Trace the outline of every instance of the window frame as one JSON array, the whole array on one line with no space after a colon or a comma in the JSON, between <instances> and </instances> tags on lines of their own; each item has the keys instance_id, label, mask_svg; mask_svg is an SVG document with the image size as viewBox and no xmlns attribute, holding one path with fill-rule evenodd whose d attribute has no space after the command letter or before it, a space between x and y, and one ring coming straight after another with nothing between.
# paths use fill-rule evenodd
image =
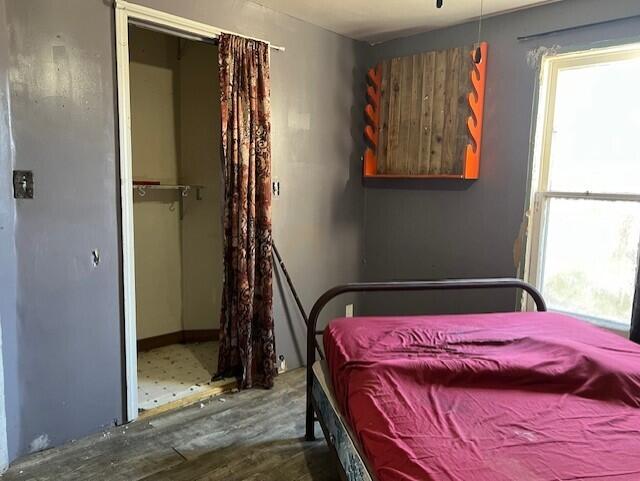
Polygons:
<instances>
[{"instance_id":1,"label":"window frame","mask_svg":"<svg viewBox=\"0 0 640 481\"><path fill-rule=\"evenodd\" d=\"M550 190L550 170L551 152L556 103L558 73L562 70L627 60L640 60L640 42L617 46L544 56L541 63L537 118L535 130L533 163L530 187L529 209L526 214L528 221L524 269L524 279L542 290L542 269L544 262L546 231L548 223L549 206L551 199L581 199L607 201L623 201L640 203L640 194L632 194L601 192L557 191ZM626 324L575 313L570 314L606 328L627 332L630 328ZM531 301L522 299L523 310L531 309Z\"/></svg>"}]
</instances>

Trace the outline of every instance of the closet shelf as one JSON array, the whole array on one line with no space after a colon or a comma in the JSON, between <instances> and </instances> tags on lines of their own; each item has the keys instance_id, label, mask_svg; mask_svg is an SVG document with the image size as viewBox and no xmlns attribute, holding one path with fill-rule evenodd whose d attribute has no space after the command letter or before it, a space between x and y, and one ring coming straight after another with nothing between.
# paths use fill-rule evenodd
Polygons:
<instances>
[{"instance_id":1,"label":"closet shelf","mask_svg":"<svg viewBox=\"0 0 640 481\"><path fill-rule=\"evenodd\" d=\"M196 190L196 197L199 201L201 198L201 190L205 188L203 185L188 184L170 185L164 184L142 183L135 183L134 181L133 188L135 192L142 197L146 194L148 190L176 190L180 192L182 197L187 197L192 190Z\"/></svg>"}]
</instances>

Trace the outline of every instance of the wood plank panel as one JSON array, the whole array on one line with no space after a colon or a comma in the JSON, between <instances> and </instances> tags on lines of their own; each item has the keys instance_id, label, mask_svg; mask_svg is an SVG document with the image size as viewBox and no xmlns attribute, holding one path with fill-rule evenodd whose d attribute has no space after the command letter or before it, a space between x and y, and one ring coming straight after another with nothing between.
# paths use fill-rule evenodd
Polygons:
<instances>
[{"instance_id":1,"label":"wood plank panel","mask_svg":"<svg viewBox=\"0 0 640 481\"><path fill-rule=\"evenodd\" d=\"M388 117L387 117L389 101L389 97L388 93L390 81L390 62L383 62L381 66L381 92L379 109L379 123L378 154L378 159L377 172L380 174L386 171L388 131Z\"/></svg>"},{"instance_id":2,"label":"wood plank panel","mask_svg":"<svg viewBox=\"0 0 640 481\"><path fill-rule=\"evenodd\" d=\"M378 175L414 175L451 176L462 175L464 166L464 152L470 138L465 122L470 114L467 97L471 89L470 76L473 66L470 54L471 46L390 59L381 63L382 73L380 111L380 128L377 170Z\"/></svg>"},{"instance_id":3,"label":"wood plank panel","mask_svg":"<svg viewBox=\"0 0 640 481\"><path fill-rule=\"evenodd\" d=\"M420 156L418 160L418 174L425 175L429 172L431 153L431 144L432 122L433 106L435 90L435 63L436 57L435 52L429 52L424 54L424 69L422 73L423 78L422 95L421 135L421 143Z\"/></svg>"},{"instance_id":4,"label":"wood plank panel","mask_svg":"<svg viewBox=\"0 0 640 481\"><path fill-rule=\"evenodd\" d=\"M400 122L400 113L401 109L400 100L400 85L402 69L401 58L393 58L390 63L390 80L388 124L388 136L387 143L388 143L385 173L399 173L397 166L399 153L398 153Z\"/></svg>"},{"instance_id":5,"label":"wood plank panel","mask_svg":"<svg viewBox=\"0 0 640 481\"><path fill-rule=\"evenodd\" d=\"M447 60L444 102L444 114L442 155L441 168L440 172L443 174L451 174L455 172L457 163L457 172L461 172L462 168L461 163L461 159L456 159L456 136L458 108L457 107L457 94L459 74L461 49L456 48L447 51Z\"/></svg>"},{"instance_id":6,"label":"wood plank panel","mask_svg":"<svg viewBox=\"0 0 640 481\"><path fill-rule=\"evenodd\" d=\"M422 138L421 134L422 106L421 101L424 64L425 55L415 55L411 57L412 67L412 77L411 94L407 152L407 171L411 176L419 173L421 142Z\"/></svg>"},{"instance_id":7,"label":"wood plank panel","mask_svg":"<svg viewBox=\"0 0 640 481\"><path fill-rule=\"evenodd\" d=\"M403 57L401 62L402 66L400 88L400 119L399 123L400 127L398 135L398 154L396 162L396 171L402 173L409 172L409 163L408 150L411 115L411 110L412 92L411 92L413 76L413 66L412 57Z\"/></svg>"},{"instance_id":8,"label":"wood plank panel","mask_svg":"<svg viewBox=\"0 0 640 481\"><path fill-rule=\"evenodd\" d=\"M434 92L434 99L432 117L431 145L429 174L434 175L441 174L442 160L445 106L445 86L447 70L447 51L436 51Z\"/></svg>"}]
</instances>

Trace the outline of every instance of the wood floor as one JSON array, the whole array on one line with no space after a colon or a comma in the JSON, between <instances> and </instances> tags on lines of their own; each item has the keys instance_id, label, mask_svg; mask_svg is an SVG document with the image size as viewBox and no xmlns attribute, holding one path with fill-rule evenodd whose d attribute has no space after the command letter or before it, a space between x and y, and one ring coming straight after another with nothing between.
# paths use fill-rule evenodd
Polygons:
<instances>
[{"instance_id":1,"label":"wood floor","mask_svg":"<svg viewBox=\"0 0 640 481\"><path fill-rule=\"evenodd\" d=\"M317 433L321 440L313 442L304 442L305 370L299 369L278 376L274 390L252 390L213 398L207 402L172 412L150 419L115 428L58 448L33 455L11 466L10 470L0 477L2 481L25 480L36 481L89 480L242 481L338 481L338 476L318 426Z\"/></svg>"}]
</instances>

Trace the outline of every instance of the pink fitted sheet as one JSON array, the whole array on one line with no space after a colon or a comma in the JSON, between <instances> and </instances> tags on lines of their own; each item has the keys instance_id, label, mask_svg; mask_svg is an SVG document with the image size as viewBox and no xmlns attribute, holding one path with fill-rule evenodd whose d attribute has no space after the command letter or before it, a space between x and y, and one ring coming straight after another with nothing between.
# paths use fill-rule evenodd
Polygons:
<instances>
[{"instance_id":1,"label":"pink fitted sheet","mask_svg":"<svg viewBox=\"0 0 640 481\"><path fill-rule=\"evenodd\" d=\"M325 332L324 345L336 399L379 481L474 480L585 480L604 479L640 481L640 347L622 337L567 316L550 313L501 313L472 315L348 318L333 320Z\"/></svg>"}]
</instances>

